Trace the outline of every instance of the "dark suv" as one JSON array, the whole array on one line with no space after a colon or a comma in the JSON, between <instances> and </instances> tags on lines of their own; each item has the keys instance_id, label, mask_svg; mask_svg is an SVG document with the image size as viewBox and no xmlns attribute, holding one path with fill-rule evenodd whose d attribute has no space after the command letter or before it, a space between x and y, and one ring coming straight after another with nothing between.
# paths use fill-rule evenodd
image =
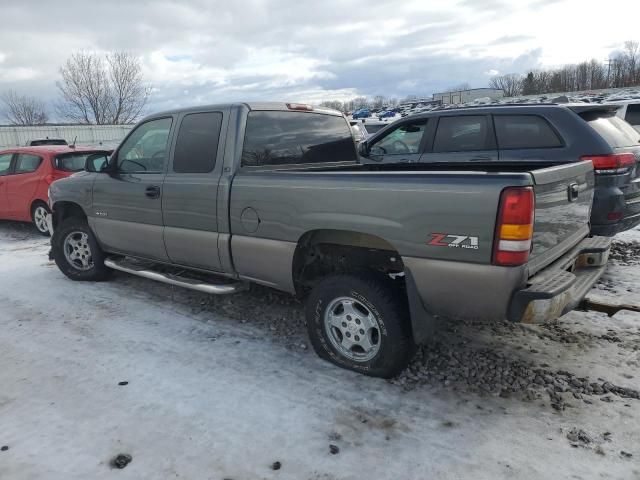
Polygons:
<instances>
[{"instance_id":1,"label":"dark suv","mask_svg":"<svg viewBox=\"0 0 640 480\"><path fill-rule=\"evenodd\" d=\"M616 115L617 105L553 104L515 105L511 104L447 109L414 115L392 123L362 143L359 148L363 163L433 163L472 162L476 165L486 163L489 170L497 164L525 162L556 163L564 161L570 163L581 159L592 161L595 169L595 194L591 217L591 230L593 234L611 236L640 224L640 133Z\"/></svg>"}]
</instances>

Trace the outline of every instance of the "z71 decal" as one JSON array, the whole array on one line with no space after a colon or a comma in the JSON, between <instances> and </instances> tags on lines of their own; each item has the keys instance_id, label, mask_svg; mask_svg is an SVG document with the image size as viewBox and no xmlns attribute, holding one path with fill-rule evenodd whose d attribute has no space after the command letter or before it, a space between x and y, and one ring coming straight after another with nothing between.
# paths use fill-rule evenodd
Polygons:
<instances>
[{"instance_id":1,"label":"z71 decal","mask_svg":"<svg viewBox=\"0 0 640 480\"><path fill-rule=\"evenodd\" d=\"M478 250L478 237L474 236L460 235L441 233L431 233L432 239L426 243L429 245L434 246L470 249Z\"/></svg>"}]
</instances>

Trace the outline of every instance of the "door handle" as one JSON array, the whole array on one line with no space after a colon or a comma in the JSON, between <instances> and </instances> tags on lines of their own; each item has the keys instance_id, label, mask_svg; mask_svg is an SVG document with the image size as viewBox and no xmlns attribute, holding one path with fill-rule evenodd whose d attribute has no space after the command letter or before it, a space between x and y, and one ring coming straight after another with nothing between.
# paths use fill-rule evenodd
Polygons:
<instances>
[{"instance_id":1,"label":"door handle","mask_svg":"<svg viewBox=\"0 0 640 480\"><path fill-rule=\"evenodd\" d=\"M152 186L147 186L145 191L145 195L150 198L158 198L160 195L160 188L159 186L151 185Z\"/></svg>"},{"instance_id":2,"label":"door handle","mask_svg":"<svg viewBox=\"0 0 640 480\"><path fill-rule=\"evenodd\" d=\"M491 161L491 157L489 156L477 156L471 158L470 161Z\"/></svg>"}]
</instances>

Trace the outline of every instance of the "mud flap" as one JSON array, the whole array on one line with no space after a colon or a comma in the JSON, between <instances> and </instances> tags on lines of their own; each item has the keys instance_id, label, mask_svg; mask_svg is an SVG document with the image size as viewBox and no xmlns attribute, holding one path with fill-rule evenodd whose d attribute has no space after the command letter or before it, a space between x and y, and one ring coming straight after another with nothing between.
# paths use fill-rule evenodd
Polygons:
<instances>
[{"instance_id":1,"label":"mud flap","mask_svg":"<svg viewBox=\"0 0 640 480\"><path fill-rule=\"evenodd\" d=\"M423 344L432 338L436 327L436 318L426 310L419 295L413 276L409 270L405 268L405 279L413 337L415 345Z\"/></svg>"}]
</instances>

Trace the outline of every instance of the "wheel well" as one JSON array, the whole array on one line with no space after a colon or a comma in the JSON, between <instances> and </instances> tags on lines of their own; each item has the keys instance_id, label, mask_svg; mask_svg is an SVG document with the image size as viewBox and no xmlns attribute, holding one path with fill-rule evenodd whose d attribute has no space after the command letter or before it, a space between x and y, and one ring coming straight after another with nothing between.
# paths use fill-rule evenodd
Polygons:
<instances>
[{"instance_id":1,"label":"wheel well","mask_svg":"<svg viewBox=\"0 0 640 480\"><path fill-rule=\"evenodd\" d=\"M43 200L39 199L35 199L31 204L30 208L30 212L33 217L34 208L35 209L37 205L42 204L46 205L48 208L47 202L46 202Z\"/></svg>"},{"instance_id":2,"label":"wheel well","mask_svg":"<svg viewBox=\"0 0 640 480\"><path fill-rule=\"evenodd\" d=\"M302 296L322 278L332 274L362 272L373 272L386 275L403 273L404 269L402 258L392 245L382 238L372 235L353 231L337 230L316 230L305 233L299 240L294 254L293 267L293 276L296 292Z\"/></svg>"},{"instance_id":3,"label":"wheel well","mask_svg":"<svg viewBox=\"0 0 640 480\"><path fill-rule=\"evenodd\" d=\"M86 215L83 209L78 204L71 202L63 202L56 202L53 209L53 224L56 228L60 223L68 218L77 217L77 218L86 219Z\"/></svg>"}]
</instances>

